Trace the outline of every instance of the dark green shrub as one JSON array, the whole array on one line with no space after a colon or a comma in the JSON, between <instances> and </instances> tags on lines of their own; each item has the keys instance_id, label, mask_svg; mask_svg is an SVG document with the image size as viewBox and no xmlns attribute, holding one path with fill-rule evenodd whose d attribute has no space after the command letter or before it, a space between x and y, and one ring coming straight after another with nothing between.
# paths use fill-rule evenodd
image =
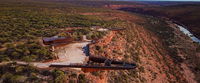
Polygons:
<instances>
[{"instance_id":1,"label":"dark green shrub","mask_svg":"<svg viewBox=\"0 0 200 83\"><path fill-rule=\"evenodd\" d=\"M52 73L54 78L54 83L65 83L66 79L66 77L63 71L58 70L54 70Z\"/></svg>"},{"instance_id":2,"label":"dark green shrub","mask_svg":"<svg viewBox=\"0 0 200 83\"><path fill-rule=\"evenodd\" d=\"M86 83L87 81L87 80L84 74L79 74L78 78L78 82L81 83Z\"/></svg>"}]
</instances>

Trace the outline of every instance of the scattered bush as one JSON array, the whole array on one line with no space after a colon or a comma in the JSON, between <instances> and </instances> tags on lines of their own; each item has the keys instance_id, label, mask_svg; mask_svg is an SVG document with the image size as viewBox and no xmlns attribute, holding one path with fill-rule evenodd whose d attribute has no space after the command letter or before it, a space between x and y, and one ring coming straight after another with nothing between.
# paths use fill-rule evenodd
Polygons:
<instances>
[{"instance_id":1,"label":"scattered bush","mask_svg":"<svg viewBox=\"0 0 200 83\"><path fill-rule=\"evenodd\" d=\"M87 81L86 76L85 78L85 74L79 74L78 79L78 83L86 83Z\"/></svg>"},{"instance_id":2,"label":"scattered bush","mask_svg":"<svg viewBox=\"0 0 200 83\"><path fill-rule=\"evenodd\" d=\"M1 51L0 52L1 56L0 54L1 59L0 59L1 61L10 60L10 59L12 60L16 60L29 61L27 62L34 61L45 60L49 59L53 59L54 57L51 53L48 47L44 47L40 46L41 45L37 42L33 41L28 41L25 43L15 45L13 44L8 44L5 50Z\"/></svg>"},{"instance_id":3,"label":"scattered bush","mask_svg":"<svg viewBox=\"0 0 200 83\"><path fill-rule=\"evenodd\" d=\"M66 77L63 71L57 70L55 70L51 73L53 73L54 81L54 83L65 83L66 81Z\"/></svg>"}]
</instances>

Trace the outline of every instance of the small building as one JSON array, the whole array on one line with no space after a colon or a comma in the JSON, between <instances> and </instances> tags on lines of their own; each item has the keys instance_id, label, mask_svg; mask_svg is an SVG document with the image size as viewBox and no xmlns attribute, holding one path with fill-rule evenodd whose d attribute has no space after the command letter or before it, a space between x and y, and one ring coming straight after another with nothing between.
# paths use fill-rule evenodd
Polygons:
<instances>
[{"instance_id":1,"label":"small building","mask_svg":"<svg viewBox=\"0 0 200 83\"><path fill-rule=\"evenodd\" d=\"M55 36L51 37L47 37L43 38L43 43L46 45L53 45L60 44L71 43L73 40L73 38L69 37L62 37Z\"/></svg>"}]
</instances>

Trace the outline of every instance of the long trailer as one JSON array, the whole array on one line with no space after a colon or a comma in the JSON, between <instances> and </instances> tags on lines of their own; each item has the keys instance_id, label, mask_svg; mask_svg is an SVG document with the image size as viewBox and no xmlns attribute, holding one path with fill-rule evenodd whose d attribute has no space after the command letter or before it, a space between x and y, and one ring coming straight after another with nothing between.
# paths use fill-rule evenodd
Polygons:
<instances>
[{"instance_id":1,"label":"long trailer","mask_svg":"<svg viewBox=\"0 0 200 83\"><path fill-rule=\"evenodd\" d=\"M87 68L100 69L104 69L117 70L123 70L128 69L126 70L130 69L134 69L137 67L135 66L97 66L83 65L63 65L55 64L51 64L50 67L63 68L68 68L66 67L71 68Z\"/></svg>"},{"instance_id":2,"label":"long trailer","mask_svg":"<svg viewBox=\"0 0 200 83\"><path fill-rule=\"evenodd\" d=\"M113 64L118 65L131 66L136 66L136 64L135 63L131 63L123 61L118 61L110 59L103 57L89 56L89 61L91 61L99 63L106 63L104 64L108 63L112 65Z\"/></svg>"},{"instance_id":3,"label":"long trailer","mask_svg":"<svg viewBox=\"0 0 200 83\"><path fill-rule=\"evenodd\" d=\"M106 70L127 70L134 69L136 68L136 64L132 63L125 62L121 61L117 61L115 60L109 59L102 57L89 56L89 63L87 64L72 64L68 65L58 64L51 64L50 67L63 68L80 68L84 71L89 72L95 71ZM104 63L104 65L96 65L98 64L94 65L90 64L90 62L100 63L100 64Z\"/></svg>"}]
</instances>

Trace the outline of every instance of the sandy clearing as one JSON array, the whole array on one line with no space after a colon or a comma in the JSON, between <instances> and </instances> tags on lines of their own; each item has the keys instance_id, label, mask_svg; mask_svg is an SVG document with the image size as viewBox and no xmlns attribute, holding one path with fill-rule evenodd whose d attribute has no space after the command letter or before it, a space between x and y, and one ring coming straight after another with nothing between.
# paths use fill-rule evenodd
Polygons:
<instances>
[{"instance_id":1,"label":"sandy clearing","mask_svg":"<svg viewBox=\"0 0 200 83\"><path fill-rule=\"evenodd\" d=\"M73 43L68 45L62 49L56 50L56 56L58 56L58 58L59 58L57 62L60 64L66 64L64 65L68 64L79 63L84 63L85 59L86 59L86 55L85 51L89 50L87 49L85 49L90 42L83 42L79 43Z\"/></svg>"},{"instance_id":2,"label":"sandy clearing","mask_svg":"<svg viewBox=\"0 0 200 83\"><path fill-rule=\"evenodd\" d=\"M85 51L86 51L88 50L84 48L91 42L78 42L80 43L75 43L69 44L65 46L61 49L59 49L55 50L55 55L58 56L58 59L54 61L45 63L34 63L33 62L34 66L41 68L45 68L48 67L52 64L66 65L73 64L83 64L86 59L87 56L86 55Z\"/></svg>"}]
</instances>

